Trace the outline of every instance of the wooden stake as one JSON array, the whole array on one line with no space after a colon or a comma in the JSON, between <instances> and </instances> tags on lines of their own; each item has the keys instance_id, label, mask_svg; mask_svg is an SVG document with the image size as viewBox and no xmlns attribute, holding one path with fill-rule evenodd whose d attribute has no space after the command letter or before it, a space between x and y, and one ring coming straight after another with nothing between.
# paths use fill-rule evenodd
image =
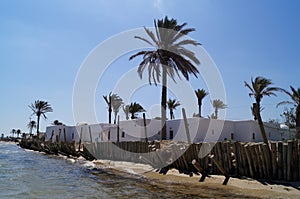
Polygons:
<instances>
[{"instance_id":1,"label":"wooden stake","mask_svg":"<svg viewBox=\"0 0 300 199\"><path fill-rule=\"evenodd\" d=\"M191 144L191 141L189 129L187 120L186 113L184 108L182 108L182 113L184 121L187 138L188 145L189 144Z\"/></svg>"},{"instance_id":2,"label":"wooden stake","mask_svg":"<svg viewBox=\"0 0 300 199\"><path fill-rule=\"evenodd\" d=\"M196 160L194 159L192 162L193 165L201 174L202 175L199 181L199 182L203 182L207 176L207 174Z\"/></svg>"},{"instance_id":3,"label":"wooden stake","mask_svg":"<svg viewBox=\"0 0 300 199\"><path fill-rule=\"evenodd\" d=\"M119 142L120 136L119 122L120 118L118 114L117 123L117 142Z\"/></svg>"},{"instance_id":4,"label":"wooden stake","mask_svg":"<svg viewBox=\"0 0 300 199\"><path fill-rule=\"evenodd\" d=\"M147 141L148 143L147 129L146 124L147 126L146 122L146 118L145 113L143 113L143 117L144 127L144 131L145 139L144 137L146 143Z\"/></svg>"},{"instance_id":5,"label":"wooden stake","mask_svg":"<svg viewBox=\"0 0 300 199\"><path fill-rule=\"evenodd\" d=\"M230 177L223 167L221 165L216 159L214 156L215 155L209 155L209 158L214 162L217 167L225 177L225 180L224 180L222 185L227 185L228 182Z\"/></svg>"}]
</instances>

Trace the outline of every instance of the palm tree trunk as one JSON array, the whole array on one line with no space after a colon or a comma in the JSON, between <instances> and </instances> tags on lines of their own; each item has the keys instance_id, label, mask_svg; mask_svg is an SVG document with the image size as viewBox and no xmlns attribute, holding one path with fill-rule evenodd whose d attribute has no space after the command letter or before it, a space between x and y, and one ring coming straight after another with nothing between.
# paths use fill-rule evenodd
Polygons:
<instances>
[{"instance_id":1,"label":"palm tree trunk","mask_svg":"<svg viewBox=\"0 0 300 199\"><path fill-rule=\"evenodd\" d=\"M270 153L269 143L268 142L268 138L267 138L264 126L261 116L260 112L261 108L260 110L260 104L258 101L257 103L253 103L253 108L255 109L255 113L257 118L261 133L264 143L266 144L269 150Z\"/></svg>"},{"instance_id":2,"label":"palm tree trunk","mask_svg":"<svg viewBox=\"0 0 300 199\"><path fill-rule=\"evenodd\" d=\"M199 113L198 114L200 118L201 116L201 111L202 101L200 99L198 102Z\"/></svg>"},{"instance_id":3,"label":"palm tree trunk","mask_svg":"<svg viewBox=\"0 0 300 199\"><path fill-rule=\"evenodd\" d=\"M38 114L37 119L37 136L39 139L39 126L40 120L40 116Z\"/></svg>"},{"instance_id":4,"label":"palm tree trunk","mask_svg":"<svg viewBox=\"0 0 300 199\"><path fill-rule=\"evenodd\" d=\"M116 124L117 114L117 112L114 112L114 124Z\"/></svg>"},{"instance_id":5,"label":"palm tree trunk","mask_svg":"<svg viewBox=\"0 0 300 199\"><path fill-rule=\"evenodd\" d=\"M218 119L218 108L216 106L215 111L215 119Z\"/></svg>"},{"instance_id":6,"label":"palm tree trunk","mask_svg":"<svg viewBox=\"0 0 300 199\"><path fill-rule=\"evenodd\" d=\"M161 105L161 127L162 125L161 134L161 140L166 140L166 112L167 94L167 66L162 63L162 88Z\"/></svg>"},{"instance_id":7,"label":"palm tree trunk","mask_svg":"<svg viewBox=\"0 0 300 199\"><path fill-rule=\"evenodd\" d=\"M300 139L300 105L298 105L296 109L296 138L299 139Z\"/></svg>"},{"instance_id":8,"label":"palm tree trunk","mask_svg":"<svg viewBox=\"0 0 300 199\"><path fill-rule=\"evenodd\" d=\"M108 115L109 119L109 124L111 124L111 119L112 109L110 104L109 106L109 111L108 109L109 113L109 117Z\"/></svg>"},{"instance_id":9,"label":"palm tree trunk","mask_svg":"<svg viewBox=\"0 0 300 199\"><path fill-rule=\"evenodd\" d=\"M173 109L170 109L170 117L171 121L173 119L175 119L174 116Z\"/></svg>"}]
</instances>

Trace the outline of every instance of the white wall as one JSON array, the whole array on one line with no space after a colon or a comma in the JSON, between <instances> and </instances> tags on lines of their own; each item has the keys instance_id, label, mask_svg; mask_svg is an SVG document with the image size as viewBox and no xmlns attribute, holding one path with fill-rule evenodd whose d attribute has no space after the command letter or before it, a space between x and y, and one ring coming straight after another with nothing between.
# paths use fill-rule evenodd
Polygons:
<instances>
[{"instance_id":1,"label":"white wall","mask_svg":"<svg viewBox=\"0 0 300 199\"><path fill-rule=\"evenodd\" d=\"M227 121L195 117L187 119L191 140L193 143L198 142L214 142L228 140L248 142L250 141L255 142L259 142L263 141L258 123L252 120L242 121ZM66 133L68 142L75 140L78 143L81 136L82 142L90 142L92 137L92 142L113 141L117 141L117 125L102 123L98 124L73 126L50 126L46 128L46 142L50 139L52 131L54 132L53 141L54 143L56 140L56 135L59 135L59 130L61 133L60 140L64 142L64 130ZM145 139L145 132L143 119L120 121L120 136L120 141L140 141ZM166 124L167 126L167 139L170 139L170 132L173 131L173 140L182 141L187 141L187 137L184 122L181 118L174 120L168 120ZM147 136L149 141L160 140L161 136L160 132L161 128L161 120L147 119L146 124ZM289 132L288 129L282 129L270 124L265 124L265 129L269 140L287 140L289 136ZM253 139L253 132L255 135L255 139ZM231 138L233 133L233 139Z\"/></svg>"}]
</instances>

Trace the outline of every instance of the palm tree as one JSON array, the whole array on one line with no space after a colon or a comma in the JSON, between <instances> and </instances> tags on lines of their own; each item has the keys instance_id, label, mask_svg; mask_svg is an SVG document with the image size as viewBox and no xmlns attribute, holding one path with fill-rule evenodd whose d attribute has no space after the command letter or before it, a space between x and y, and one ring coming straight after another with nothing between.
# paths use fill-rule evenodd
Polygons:
<instances>
[{"instance_id":1,"label":"palm tree","mask_svg":"<svg viewBox=\"0 0 300 199\"><path fill-rule=\"evenodd\" d=\"M131 115L131 119L133 119L137 118L135 114L139 112L145 112L144 108L138 103L134 102L135 103L131 103L129 106L129 112Z\"/></svg>"},{"instance_id":2,"label":"palm tree","mask_svg":"<svg viewBox=\"0 0 300 199\"><path fill-rule=\"evenodd\" d=\"M112 106L111 99L112 99L111 95L111 91L108 96L103 96L104 99L108 106L108 123L111 124L111 120Z\"/></svg>"},{"instance_id":3,"label":"palm tree","mask_svg":"<svg viewBox=\"0 0 300 199\"><path fill-rule=\"evenodd\" d=\"M280 113L281 118L282 116L284 120L284 124L288 126L290 128L295 128L296 126L296 119L295 112L294 108L289 108L289 110L286 106L284 109L284 111L281 115ZM278 105L277 106L278 108Z\"/></svg>"},{"instance_id":4,"label":"palm tree","mask_svg":"<svg viewBox=\"0 0 300 199\"><path fill-rule=\"evenodd\" d=\"M267 138L263 123L260 112L262 111L261 102L262 98L265 96L272 96L270 95L276 96L275 92L280 90L280 88L276 87L269 87L272 85L272 81L263 77L259 76L254 79L252 77L251 80L251 85L249 85L246 81L244 82L246 87L248 87L250 91L249 96L254 96L255 100L255 104L254 102L252 108L254 115L254 116L258 121L259 126L261 131L262 137L264 141L265 142L269 148L268 142L268 138Z\"/></svg>"},{"instance_id":5,"label":"palm tree","mask_svg":"<svg viewBox=\"0 0 300 199\"><path fill-rule=\"evenodd\" d=\"M167 105L169 109L170 113L170 117L171 121L173 119L175 119L173 111L176 110L177 107L181 105L180 102L175 99L172 100L171 98L167 101Z\"/></svg>"},{"instance_id":6,"label":"palm tree","mask_svg":"<svg viewBox=\"0 0 300 199\"><path fill-rule=\"evenodd\" d=\"M29 106L29 107L33 112L32 116L33 115L36 115L37 117L37 135L39 138L39 129L40 119L41 115L44 119L47 119L46 113L53 112L53 110L51 106L47 101L37 100L34 103Z\"/></svg>"},{"instance_id":7,"label":"palm tree","mask_svg":"<svg viewBox=\"0 0 300 199\"><path fill-rule=\"evenodd\" d=\"M199 89L195 90L195 93L197 97L198 103L199 112L198 113L200 118L201 116L201 112L202 100L209 94L203 89Z\"/></svg>"},{"instance_id":8,"label":"palm tree","mask_svg":"<svg viewBox=\"0 0 300 199\"><path fill-rule=\"evenodd\" d=\"M296 135L297 139L300 139L300 87L296 90L294 87L290 86L291 92L285 91L287 90L281 89L281 90L288 95L291 99L291 101L283 101L277 104L277 106L285 104L290 104L294 105L296 109L295 112L296 131L297 133Z\"/></svg>"},{"instance_id":9,"label":"palm tree","mask_svg":"<svg viewBox=\"0 0 300 199\"><path fill-rule=\"evenodd\" d=\"M117 94L113 94L111 97L112 109L114 113L114 124L116 124L117 117L117 113L118 114L120 109L123 104L123 102L122 98L120 98Z\"/></svg>"},{"instance_id":10,"label":"palm tree","mask_svg":"<svg viewBox=\"0 0 300 199\"><path fill-rule=\"evenodd\" d=\"M16 134L16 130L14 129L11 130L12 137L14 137L14 134Z\"/></svg>"},{"instance_id":11,"label":"palm tree","mask_svg":"<svg viewBox=\"0 0 300 199\"><path fill-rule=\"evenodd\" d=\"M30 120L28 124L27 123L27 127L30 131L30 135L32 135L32 130L37 127L36 122L34 120Z\"/></svg>"},{"instance_id":12,"label":"palm tree","mask_svg":"<svg viewBox=\"0 0 300 199\"><path fill-rule=\"evenodd\" d=\"M52 124L53 125L63 125L63 123L58 120L54 120Z\"/></svg>"},{"instance_id":13,"label":"palm tree","mask_svg":"<svg viewBox=\"0 0 300 199\"><path fill-rule=\"evenodd\" d=\"M129 109L130 105L123 105L122 108L125 114L126 118L127 121L129 118Z\"/></svg>"},{"instance_id":14,"label":"palm tree","mask_svg":"<svg viewBox=\"0 0 300 199\"><path fill-rule=\"evenodd\" d=\"M21 130L19 128L16 132L17 136L18 139L20 134L21 134Z\"/></svg>"},{"instance_id":15,"label":"palm tree","mask_svg":"<svg viewBox=\"0 0 300 199\"><path fill-rule=\"evenodd\" d=\"M219 99L216 99L212 101L212 104L215 110L214 111L214 112L211 117L213 119L218 119L218 113L219 109L223 109L227 108L227 107L226 103L225 105L223 101Z\"/></svg>"},{"instance_id":16,"label":"palm tree","mask_svg":"<svg viewBox=\"0 0 300 199\"><path fill-rule=\"evenodd\" d=\"M164 19L158 20L154 20L155 32L153 32L145 27L144 26L145 31L150 38L150 40L136 35L135 38L139 39L149 44L155 48L153 50L141 51L129 57L129 61L138 56L143 56L143 60L140 64L137 71L141 79L144 71L147 67L149 83L153 81L156 86L158 81L159 83L161 77L162 85L161 104L162 140L166 140L166 124L165 126L166 118L167 94L167 76L170 76L174 80L176 74L180 77L179 71L184 76L186 80L189 80L189 74L197 75L199 72L193 64L200 64L199 60L195 56L193 52L185 48L186 45L192 45L196 46L201 44L193 40L184 38L184 36L196 30L192 28L185 28L186 23L179 25L175 19L170 19L166 16Z\"/></svg>"}]
</instances>

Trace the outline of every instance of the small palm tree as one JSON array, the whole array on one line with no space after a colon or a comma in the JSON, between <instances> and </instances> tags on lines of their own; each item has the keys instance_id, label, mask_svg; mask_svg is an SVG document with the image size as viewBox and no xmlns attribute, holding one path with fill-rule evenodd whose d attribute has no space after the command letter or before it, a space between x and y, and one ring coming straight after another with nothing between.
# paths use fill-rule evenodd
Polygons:
<instances>
[{"instance_id":1,"label":"small palm tree","mask_svg":"<svg viewBox=\"0 0 300 199\"><path fill-rule=\"evenodd\" d=\"M133 119L137 118L136 115L136 113L143 112L145 112L144 108L138 103L134 102L135 103L131 103L129 106L129 112L131 115L131 119Z\"/></svg>"},{"instance_id":2,"label":"small palm tree","mask_svg":"<svg viewBox=\"0 0 300 199\"><path fill-rule=\"evenodd\" d=\"M214 111L214 112L211 117L213 119L218 119L218 113L219 109L223 109L227 108L227 107L226 103L225 105L223 101L219 99L216 99L212 101L212 104L215 110Z\"/></svg>"},{"instance_id":3,"label":"small palm tree","mask_svg":"<svg viewBox=\"0 0 300 199\"><path fill-rule=\"evenodd\" d=\"M41 115L44 119L47 119L46 113L53 112L53 110L51 106L47 101L37 100L34 103L29 106L29 108L33 111L32 115L36 115L37 117L37 135L39 138L39 129L40 119Z\"/></svg>"},{"instance_id":4,"label":"small palm tree","mask_svg":"<svg viewBox=\"0 0 300 199\"><path fill-rule=\"evenodd\" d=\"M12 134L12 136L13 138L15 133L16 135L16 130L14 129L12 129L10 133Z\"/></svg>"},{"instance_id":5,"label":"small palm tree","mask_svg":"<svg viewBox=\"0 0 300 199\"><path fill-rule=\"evenodd\" d=\"M196 29L190 28L185 28L186 23L179 25L175 19L170 19L166 16L163 20L154 20L155 33L144 27L145 31L150 39L147 39L136 35L135 38L139 39L151 45L155 49L151 50L141 51L133 55L129 58L130 60L138 56L142 56L143 60L140 64L137 71L141 79L144 71L147 67L149 83L153 81L155 85L162 80L161 109L161 122L162 128L161 139L166 140L166 124L165 126L166 118L167 96L167 76L170 76L175 82L175 75L179 76L179 72L184 76L186 80L189 80L189 74L197 75L199 73L198 69L194 65L200 64L199 60L196 58L194 53L186 48L186 45L192 45L196 46L201 44L193 40L184 38L183 37Z\"/></svg>"},{"instance_id":6,"label":"small palm tree","mask_svg":"<svg viewBox=\"0 0 300 199\"><path fill-rule=\"evenodd\" d=\"M198 103L198 107L199 113L198 111L199 117L201 117L201 113L202 101L208 94L204 89L198 89L194 91L196 92L195 93L197 97Z\"/></svg>"},{"instance_id":7,"label":"small palm tree","mask_svg":"<svg viewBox=\"0 0 300 199\"><path fill-rule=\"evenodd\" d=\"M114 113L114 124L116 124L117 116L122 105L123 105L123 101L122 98L120 98L117 94L113 94L111 97L112 109Z\"/></svg>"},{"instance_id":8,"label":"small palm tree","mask_svg":"<svg viewBox=\"0 0 300 199\"><path fill-rule=\"evenodd\" d=\"M53 125L63 125L63 123L58 120L54 120L52 124Z\"/></svg>"},{"instance_id":9,"label":"small palm tree","mask_svg":"<svg viewBox=\"0 0 300 199\"><path fill-rule=\"evenodd\" d=\"M130 119L129 118L129 109L130 105L123 105L122 107L123 111L125 114L126 120Z\"/></svg>"},{"instance_id":10,"label":"small palm tree","mask_svg":"<svg viewBox=\"0 0 300 199\"><path fill-rule=\"evenodd\" d=\"M32 130L37 127L36 122L34 120L30 120L28 124L27 125L28 130L29 128L30 135L32 135Z\"/></svg>"},{"instance_id":11,"label":"small palm tree","mask_svg":"<svg viewBox=\"0 0 300 199\"><path fill-rule=\"evenodd\" d=\"M294 87L290 86L291 92L287 91L283 89L281 90L285 93L291 98L291 101L283 101L277 104L277 106L283 105L286 104L290 104L294 105L296 109L295 114L296 130L297 134L296 136L299 140L300 138L300 87L296 90Z\"/></svg>"},{"instance_id":12,"label":"small palm tree","mask_svg":"<svg viewBox=\"0 0 300 199\"><path fill-rule=\"evenodd\" d=\"M252 77L251 80L251 85L246 82L247 81L244 82L246 87L248 87L250 91L249 96L254 96L255 100L255 104L254 102L252 108L254 115L254 116L258 121L263 139L264 141L265 142L269 148L268 141L264 127L260 112L262 111L261 102L262 98L265 96L276 96L275 92L281 90L280 88L276 87L271 87L272 83L272 81L263 77L259 76L254 79Z\"/></svg>"},{"instance_id":13,"label":"small palm tree","mask_svg":"<svg viewBox=\"0 0 300 199\"><path fill-rule=\"evenodd\" d=\"M18 139L20 134L21 134L21 130L19 128L16 132L17 136Z\"/></svg>"},{"instance_id":14,"label":"small palm tree","mask_svg":"<svg viewBox=\"0 0 300 199\"><path fill-rule=\"evenodd\" d=\"M107 104L108 108L108 123L111 124L111 120L112 106L111 99L112 99L111 95L111 91L108 96L103 96L104 99Z\"/></svg>"},{"instance_id":15,"label":"small palm tree","mask_svg":"<svg viewBox=\"0 0 300 199\"><path fill-rule=\"evenodd\" d=\"M176 110L177 107L181 105L180 102L175 99L172 100L171 98L167 101L167 105L170 112L170 117L171 121L173 119L175 119L174 112L172 111Z\"/></svg>"}]
</instances>

